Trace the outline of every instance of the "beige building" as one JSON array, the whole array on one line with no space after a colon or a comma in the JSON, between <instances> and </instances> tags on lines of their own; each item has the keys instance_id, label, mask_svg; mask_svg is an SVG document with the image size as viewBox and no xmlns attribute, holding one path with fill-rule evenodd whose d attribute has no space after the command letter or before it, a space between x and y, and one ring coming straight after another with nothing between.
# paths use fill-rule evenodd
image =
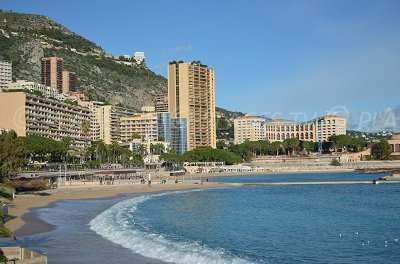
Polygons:
<instances>
[{"instance_id":1,"label":"beige building","mask_svg":"<svg viewBox=\"0 0 400 264\"><path fill-rule=\"evenodd\" d=\"M171 120L177 118L181 119L183 118L187 120L187 128L186 132L187 150L191 150L197 147L206 146L216 147L216 131L215 108L215 77L214 70L206 66L196 62L188 63L171 62L168 68L168 108L171 115ZM171 130L173 129L171 123Z\"/></svg>"},{"instance_id":2,"label":"beige building","mask_svg":"<svg viewBox=\"0 0 400 264\"><path fill-rule=\"evenodd\" d=\"M60 93L63 91L63 58L57 57L43 57L45 58L41 58L41 80L42 84L58 89Z\"/></svg>"},{"instance_id":3,"label":"beige building","mask_svg":"<svg viewBox=\"0 0 400 264\"><path fill-rule=\"evenodd\" d=\"M10 62L4 61L0 61L0 90L5 90L8 88L8 84L12 82L12 63Z\"/></svg>"},{"instance_id":4,"label":"beige building","mask_svg":"<svg viewBox=\"0 0 400 264\"><path fill-rule=\"evenodd\" d=\"M390 144L392 151L391 158L394 159L399 160L400 158L400 134L393 134L389 140L388 141L389 145Z\"/></svg>"},{"instance_id":5,"label":"beige building","mask_svg":"<svg viewBox=\"0 0 400 264\"><path fill-rule=\"evenodd\" d=\"M36 135L50 138L56 140L61 140L66 137L71 138L71 145L75 150L79 150L89 143L90 139L90 134L86 135L82 130L82 123L90 121L90 113L88 109L83 107L75 106L54 100L36 96L21 92L4 92L0 94L0 127L14 130L18 136Z\"/></svg>"},{"instance_id":6,"label":"beige building","mask_svg":"<svg viewBox=\"0 0 400 264\"><path fill-rule=\"evenodd\" d=\"M97 116L99 124L100 139L104 141L106 144L110 144L114 141L121 141L120 123L121 117L128 117L133 115L135 113L130 109L124 108L111 105L104 105L97 108Z\"/></svg>"},{"instance_id":7,"label":"beige building","mask_svg":"<svg viewBox=\"0 0 400 264\"><path fill-rule=\"evenodd\" d=\"M235 136L235 144L240 144L247 140L251 141L255 141L263 139L272 142L279 141L283 141L290 138L296 138L303 141L309 141L318 142L320 137L322 141L327 141L331 135L346 135L346 119L342 117L333 114L329 114L307 122L297 123L292 121L288 121L283 119L276 119L271 121L267 121L264 119L266 125L263 126L251 121L243 121L247 119L245 116L234 120L235 128L234 126ZM262 124L263 118L259 118L258 122ZM263 132L266 137L263 138ZM261 131L265 128L265 132Z\"/></svg>"},{"instance_id":8,"label":"beige building","mask_svg":"<svg viewBox=\"0 0 400 264\"><path fill-rule=\"evenodd\" d=\"M155 112L160 112L158 113L164 112L168 112L168 93L160 93L156 95L154 100L155 108Z\"/></svg>"},{"instance_id":9,"label":"beige building","mask_svg":"<svg viewBox=\"0 0 400 264\"><path fill-rule=\"evenodd\" d=\"M315 126L317 129L316 133L320 135L321 139L321 141L327 141L331 135L346 135L346 131L347 123L346 118L338 116L339 115L333 114L328 114L314 120ZM317 137L317 142L318 140L318 135Z\"/></svg>"},{"instance_id":10,"label":"beige building","mask_svg":"<svg viewBox=\"0 0 400 264\"><path fill-rule=\"evenodd\" d=\"M145 142L154 142L158 140L158 118L157 113L143 113L141 114L136 114L130 117L122 117L120 121L120 125L121 139L124 142L131 141L134 134L137 134L141 136Z\"/></svg>"},{"instance_id":11,"label":"beige building","mask_svg":"<svg viewBox=\"0 0 400 264\"><path fill-rule=\"evenodd\" d=\"M62 73L62 91L64 94L68 94L71 92L75 92L76 90L76 78L77 80L76 73L65 70L63 70Z\"/></svg>"},{"instance_id":12,"label":"beige building","mask_svg":"<svg viewBox=\"0 0 400 264\"><path fill-rule=\"evenodd\" d=\"M86 101L78 100L78 105L88 108L90 112L90 127L91 139L92 141L96 141L100 140L100 121L99 107L103 106L104 104L103 102L91 101Z\"/></svg>"},{"instance_id":13,"label":"beige building","mask_svg":"<svg viewBox=\"0 0 400 264\"><path fill-rule=\"evenodd\" d=\"M252 141L265 140L266 136L266 119L264 118L251 115L247 115L238 118L234 120L234 144L240 144L246 141Z\"/></svg>"}]
</instances>

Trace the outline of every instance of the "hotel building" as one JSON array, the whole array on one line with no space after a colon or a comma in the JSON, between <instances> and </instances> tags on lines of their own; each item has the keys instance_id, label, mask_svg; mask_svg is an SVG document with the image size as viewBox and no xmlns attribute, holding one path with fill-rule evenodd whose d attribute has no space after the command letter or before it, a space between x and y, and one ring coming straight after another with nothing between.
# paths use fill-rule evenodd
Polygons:
<instances>
[{"instance_id":1,"label":"hotel building","mask_svg":"<svg viewBox=\"0 0 400 264\"><path fill-rule=\"evenodd\" d=\"M198 147L207 146L216 147L216 131L215 108L215 91L214 70L206 66L196 62L188 63L171 62L168 68L168 108L171 115L171 148L179 145L181 151L184 145L188 148L185 150L191 150ZM181 144L183 139L177 139L176 135L180 134L186 129L186 136L184 137L186 144ZM178 125L179 134L172 136L174 132L173 126ZM182 130L183 124L187 124L187 128ZM172 141L179 140L176 144Z\"/></svg>"},{"instance_id":2,"label":"hotel building","mask_svg":"<svg viewBox=\"0 0 400 264\"><path fill-rule=\"evenodd\" d=\"M63 58L57 57L43 57L45 58L41 58L41 80L42 84L58 89L60 93L63 91Z\"/></svg>"},{"instance_id":3,"label":"hotel building","mask_svg":"<svg viewBox=\"0 0 400 264\"><path fill-rule=\"evenodd\" d=\"M269 121L261 117L241 117L234 120L234 132L235 130L234 140L235 144L240 144L246 141L250 141L267 140L271 142L280 141L291 138L296 138L300 140L318 142L319 138L323 141L327 141L331 135L346 135L346 119L334 114L329 114L307 122L297 123L292 121L288 121L283 119L277 119Z\"/></svg>"},{"instance_id":4,"label":"hotel building","mask_svg":"<svg viewBox=\"0 0 400 264\"><path fill-rule=\"evenodd\" d=\"M56 140L61 140L66 137L71 138L71 145L72 149L77 150L81 149L89 144L90 139L90 135L86 135L82 130L82 123L90 121L90 113L89 109L64 103L59 101L45 98L21 92L2 92L0 95L0 127L14 130L18 136L38 135Z\"/></svg>"},{"instance_id":5,"label":"hotel building","mask_svg":"<svg viewBox=\"0 0 400 264\"><path fill-rule=\"evenodd\" d=\"M158 118L157 113L144 113L142 114L137 114L130 117L121 117L120 123L121 139L123 141L128 141L132 140L132 136L135 134L141 135L145 142L153 142L158 140Z\"/></svg>"},{"instance_id":6,"label":"hotel building","mask_svg":"<svg viewBox=\"0 0 400 264\"><path fill-rule=\"evenodd\" d=\"M122 117L128 117L134 114L133 110L125 108L115 106L111 105L100 106L97 110L97 116L99 125L100 139L104 141L106 144L110 144L114 141L121 141L121 137L120 124Z\"/></svg>"},{"instance_id":7,"label":"hotel building","mask_svg":"<svg viewBox=\"0 0 400 264\"><path fill-rule=\"evenodd\" d=\"M238 118L234 120L234 144L240 144L246 141L252 141L265 140L266 136L266 119L264 118L251 115L247 115Z\"/></svg>"},{"instance_id":8,"label":"hotel building","mask_svg":"<svg viewBox=\"0 0 400 264\"><path fill-rule=\"evenodd\" d=\"M62 73L62 92L65 94L67 94L71 92L75 92L76 90L76 82L77 78L76 73L65 70L63 70Z\"/></svg>"},{"instance_id":9,"label":"hotel building","mask_svg":"<svg viewBox=\"0 0 400 264\"><path fill-rule=\"evenodd\" d=\"M4 61L0 61L0 90L5 90L8 88L8 84L12 82L12 63L10 62Z\"/></svg>"}]
</instances>

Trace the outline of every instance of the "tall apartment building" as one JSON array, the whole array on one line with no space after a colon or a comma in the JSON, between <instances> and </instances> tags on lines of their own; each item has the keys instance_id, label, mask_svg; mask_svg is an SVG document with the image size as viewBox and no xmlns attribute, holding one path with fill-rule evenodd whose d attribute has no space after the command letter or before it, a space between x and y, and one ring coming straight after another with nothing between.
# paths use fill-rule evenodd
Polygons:
<instances>
[{"instance_id":1,"label":"tall apartment building","mask_svg":"<svg viewBox=\"0 0 400 264\"><path fill-rule=\"evenodd\" d=\"M17 91L28 90L32 93L39 92L39 94L41 93L44 97L49 98L56 98L59 94L59 92L57 88L50 87L45 85L33 82L29 82L24 80L17 80L17 81L13 83L9 83L7 91L11 92L13 91Z\"/></svg>"},{"instance_id":2,"label":"tall apartment building","mask_svg":"<svg viewBox=\"0 0 400 264\"><path fill-rule=\"evenodd\" d=\"M158 118L157 113L141 113L143 114L138 114L128 117L121 117L120 121L121 141L128 141L132 140L132 136L135 134L141 135L145 142L153 142L158 140Z\"/></svg>"},{"instance_id":3,"label":"tall apartment building","mask_svg":"<svg viewBox=\"0 0 400 264\"><path fill-rule=\"evenodd\" d=\"M100 136L100 114L99 107L104 105L104 102L92 101L86 101L78 100L78 105L88 108L90 112L90 128L91 140L93 141L97 141L101 139Z\"/></svg>"},{"instance_id":4,"label":"tall apartment building","mask_svg":"<svg viewBox=\"0 0 400 264\"><path fill-rule=\"evenodd\" d=\"M171 133L170 148L174 150L177 154L182 154L186 152L188 148L187 131L188 123L186 118L171 118Z\"/></svg>"},{"instance_id":5,"label":"tall apartment building","mask_svg":"<svg viewBox=\"0 0 400 264\"><path fill-rule=\"evenodd\" d=\"M346 135L346 127L347 123L346 119L335 114L328 114L313 120L313 121L316 128L317 138L317 142L318 140L318 134L321 139L321 141L327 141L331 135Z\"/></svg>"},{"instance_id":6,"label":"tall apartment building","mask_svg":"<svg viewBox=\"0 0 400 264\"><path fill-rule=\"evenodd\" d=\"M166 112L161 112L163 113L157 113L158 134L159 141L160 140L166 142L171 142L171 120L170 113Z\"/></svg>"},{"instance_id":7,"label":"tall apartment building","mask_svg":"<svg viewBox=\"0 0 400 264\"><path fill-rule=\"evenodd\" d=\"M163 112L168 112L168 94L167 92L165 93L160 93L155 96L154 103L155 107L155 111L160 113Z\"/></svg>"},{"instance_id":8,"label":"tall apartment building","mask_svg":"<svg viewBox=\"0 0 400 264\"><path fill-rule=\"evenodd\" d=\"M70 92L75 92L76 90L76 82L77 78L76 73L65 70L63 70L62 73L62 92L66 94L67 94Z\"/></svg>"},{"instance_id":9,"label":"tall apartment building","mask_svg":"<svg viewBox=\"0 0 400 264\"><path fill-rule=\"evenodd\" d=\"M57 57L43 57L45 58L41 58L41 80L42 84L58 89L60 93L63 91L63 58Z\"/></svg>"},{"instance_id":10,"label":"tall apartment building","mask_svg":"<svg viewBox=\"0 0 400 264\"><path fill-rule=\"evenodd\" d=\"M240 144L246 141L252 141L265 140L266 136L266 119L264 118L251 115L247 115L238 118L234 120L234 144Z\"/></svg>"},{"instance_id":11,"label":"tall apartment building","mask_svg":"<svg viewBox=\"0 0 400 264\"><path fill-rule=\"evenodd\" d=\"M86 146L90 140L90 135L85 133L82 128L82 123L90 121L90 114L89 109L64 103L59 101L45 98L21 92L2 92L0 95L0 127L13 130L20 136L36 135L50 138L56 140L61 140L66 137L71 138L71 145L73 149L78 150Z\"/></svg>"},{"instance_id":12,"label":"tall apartment building","mask_svg":"<svg viewBox=\"0 0 400 264\"><path fill-rule=\"evenodd\" d=\"M0 61L0 90L5 90L8 88L8 84L12 82L12 63L10 62L4 61Z\"/></svg>"},{"instance_id":13,"label":"tall apartment building","mask_svg":"<svg viewBox=\"0 0 400 264\"><path fill-rule=\"evenodd\" d=\"M234 120L234 140L235 144L241 144L247 140L250 141L267 140L271 142L280 141L291 138L296 138L303 141L309 141L318 142L319 138L323 141L327 141L331 135L346 135L346 119L337 115L329 114L307 122L298 123L281 119L276 119L271 121L267 121L262 118L253 119L253 123L251 117L241 117Z\"/></svg>"},{"instance_id":14,"label":"tall apartment building","mask_svg":"<svg viewBox=\"0 0 400 264\"><path fill-rule=\"evenodd\" d=\"M97 110L97 116L99 124L100 138L102 140L107 144L111 144L112 141L121 141L120 121L122 117L128 117L134 114L133 110L125 108L115 106L111 105L100 106Z\"/></svg>"},{"instance_id":15,"label":"tall apartment building","mask_svg":"<svg viewBox=\"0 0 400 264\"><path fill-rule=\"evenodd\" d=\"M172 122L173 118L185 118L187 127L186 132L187 150L191 150L198 147L207 146L216 147L216 131L215 108L215 91L214 70L206 66L196 62L188 63L180 63L174 62L169 64L168 71L168 108L171 115L171 132L172 134L172 125L177 124L181 125L185 122ZM171 142L171 148L175 143Z\"/></svg>"}]
</instances>

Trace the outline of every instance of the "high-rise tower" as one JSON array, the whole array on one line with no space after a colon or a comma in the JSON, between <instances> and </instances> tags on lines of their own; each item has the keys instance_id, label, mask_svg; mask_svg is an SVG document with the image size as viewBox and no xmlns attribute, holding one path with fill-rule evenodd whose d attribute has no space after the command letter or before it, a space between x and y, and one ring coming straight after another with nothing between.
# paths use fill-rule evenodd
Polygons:
<instances>
[{"instance_id":1,"label":"high-rise tower","mask_svg":"<svg viewBox=\"0 0 400 264\"><path fill-rule=\"evenodd\" d=\"M216 131L215 108L215 89L214 70L209 68L199 62L186 63L180 62L171 62L168 68L168 107L171 117L171 132L173 129L173 124L172 120L175 118L186 119L187 127L186 132L187 150L191 150L198 147L207 146L216 147Z\"/></svg>"}]
</instances>

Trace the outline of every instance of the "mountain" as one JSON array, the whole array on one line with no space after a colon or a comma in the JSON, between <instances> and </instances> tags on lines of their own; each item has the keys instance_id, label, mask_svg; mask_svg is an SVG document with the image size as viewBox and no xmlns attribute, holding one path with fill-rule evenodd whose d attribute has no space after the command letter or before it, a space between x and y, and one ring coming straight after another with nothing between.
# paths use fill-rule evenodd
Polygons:
<instances>
[{"instance_id":1,"label":"mountain","mask_svg":"<svg viewBox=\"0 0 400 264\"><path fill-rule=\"evenodd\" d=\"M12 61L13 65L13 80L22 79L30 81L40 82L40 73L41 69L40 58L47 56L58 56L64 58L64 68L78 74L77 89L83 92L92 100L104 101L113 104L120 104L139 110L143 105L152 104L155 94L166 91L167 87L167 80L162 76L156 74L147 68L145 64L137 65L134 61L110 55L97 45L45 16L40 15L24 14L0 10L0 60ZM238 112L231 112L225 109L216 107L217 119L217 138L233 138L233 119L245 114Z\"/></svg>"},{"instance_id":2,"label":"mountain","mask_svg":"<svg viewBox=\"0 0 400 264\"><path fill-rule=\"evenodd\" d=\"M46 56L58 56L64 58L64 68L74 72L78 75L77 89L85 93L92 100L100 100L115 104L120 104L137 109L146 104L152 104L154 95L167 89L167 80L148 69L145 64L138 65L133 61L108 55L101 47L69 30L60 24L50 19L46 16L16 13L0 10L0 60L13 61L13 79L23 79L31 81L40 82L40 58Z\"/></svg>"}]
</instances>

